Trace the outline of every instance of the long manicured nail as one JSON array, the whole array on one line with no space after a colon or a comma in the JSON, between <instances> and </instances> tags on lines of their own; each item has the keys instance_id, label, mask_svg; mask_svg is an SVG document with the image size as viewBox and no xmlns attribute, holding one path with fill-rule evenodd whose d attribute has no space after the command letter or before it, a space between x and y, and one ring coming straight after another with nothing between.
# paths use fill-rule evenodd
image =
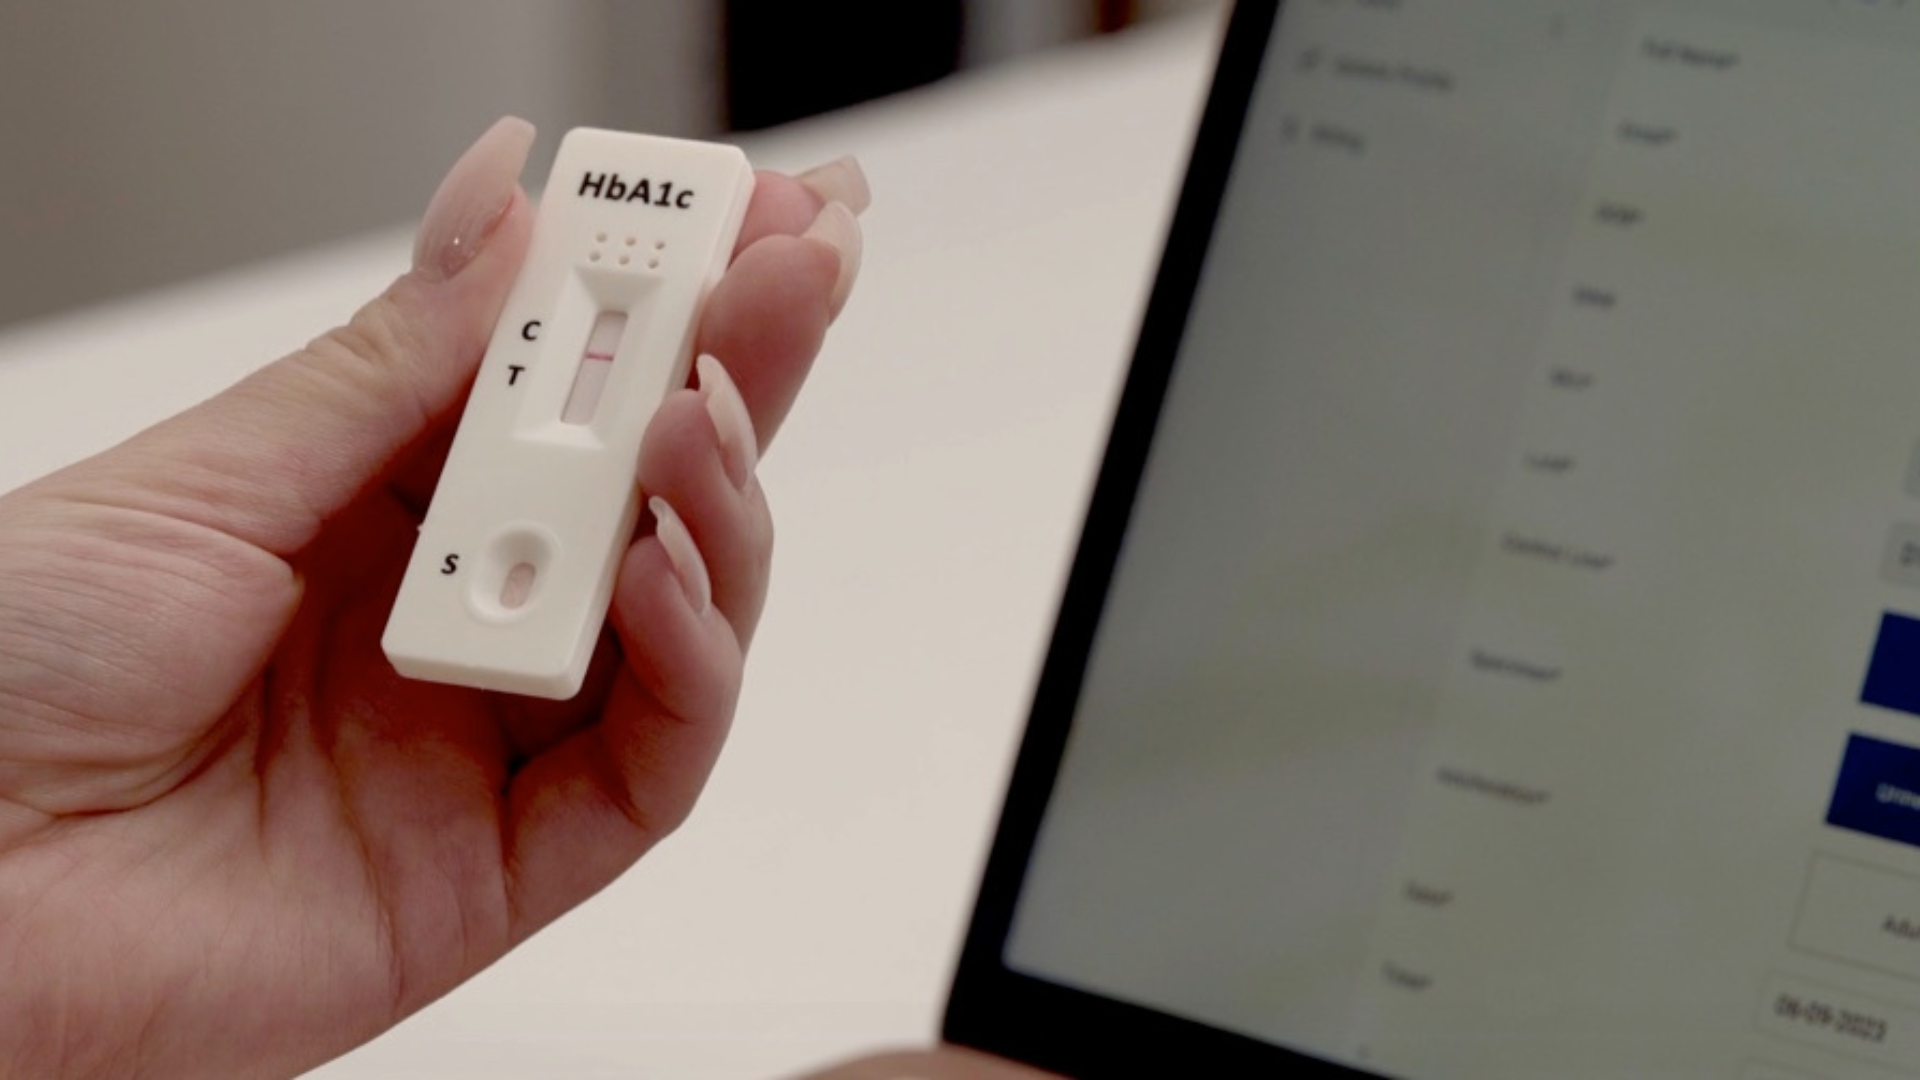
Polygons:
<instances>
[{"instance_id":1,"label":"long manicured nail","mask_svg":"<svg viewBox=\"0 0 1920 1080\"><path fill-rule=\"evenodd\" d=\"M744 491L752 480L758 457L757 439L750 414L737 387L724 367L714 356L702 354L696 361L697 385L717 434L722 462L729 479L737 489Z\"/></svg>"},{"instance_id":2,"label":"long manicured nail","mask_svg":"<svg viewBox=\"0 0 1920 1080\"><path fill-rule=\"evenodd\" d=\"M826 202L841 202L857 216L865 212L871 204L871 190L864 172L856 158L847 156L799 173L795 178Z\"/></svg>"},{"instance_id":3,"label":"long manicured nail","mask_svg":"<svg viewBox=\"0 0 1920 1080\"><path fill-rule=\"evenodd\" d=\"M460 157L443 180L430 203L415 241L414 266L443 280L451 278L472 261L490 237L508 206L535 136L534 125L516 117L505 117L495 123Z\"/></svg>"},{"instance_id":4,"label":"long manicured nail","mask_svg":"<svg viewBox=\"0 0 1920 1080\"><path fill-rule=\"evenodd\" d=\"M697 615L705 615L711 604L711 581L704 561L683 521L664 499L655 496L648 501L656 523L655 532L667 555L673 570L690 606Z\"/></svg>"},{"instance_id":5,"label":"long manicured nail","mask_svg":"<svg viewBox=\"0 0 1920 1080\"><path fill-rule=\"evenodd\" d=\"M847 300L859 273L863 247L862 234L857 220L846 204L829 201L802 235L807 238L825 243L839 255L839 271L830 296L830 309L837 313Z\"/></svg>"}]
</instances>

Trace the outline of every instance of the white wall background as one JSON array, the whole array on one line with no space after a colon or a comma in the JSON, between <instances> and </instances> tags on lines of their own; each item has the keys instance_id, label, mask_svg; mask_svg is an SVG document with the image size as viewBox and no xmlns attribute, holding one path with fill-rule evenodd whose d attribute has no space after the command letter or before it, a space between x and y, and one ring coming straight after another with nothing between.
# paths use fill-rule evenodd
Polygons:
<instances>
[{"instance_id":1,"label":"white wall background","mask_svg":"<svg viewBox=\"0 0 1920 1080\"><path fill-rule=\"evenodd\" d=\"M0 322L205 271L403 219L420 211L447 163L495 117L510 110L533 118L549 134L581 122L619 123L684 134L711 131L717 117L718 20L705 3L643 2L650 32L636 42L636 63L619 65L630 88L615 105L608 91L616 0L333 0L315 4L286 0L0 0Z\"/></svg>"},{"instance_id":2,"label":"white wall background","mask_svg":"<svg viewBox=\"0 0 1920 1080\"><path fill-rule=\"evenodd\" d=\"M529 175L538 175L560 130L585 123L699 136L717 131L723 114L720 0L205 0L0 0L0 324L148 287L410 219L419 213L447 165L494 117L513 111L542 126ZM967 62L991 62L1078 36L1091 30L1090 0L971 0ZM1188 6L1195 0L1148 0L1142 11Z\"/></svg>"}]
</instances>

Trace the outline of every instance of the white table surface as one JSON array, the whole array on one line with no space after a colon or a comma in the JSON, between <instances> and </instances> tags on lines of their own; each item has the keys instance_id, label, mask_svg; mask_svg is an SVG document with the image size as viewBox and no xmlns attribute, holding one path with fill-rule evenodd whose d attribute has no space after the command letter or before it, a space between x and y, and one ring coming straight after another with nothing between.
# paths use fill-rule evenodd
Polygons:
<instances>
[{"instance_id":1,"label":"white table surface","mask_svg":"<svg viewBox=\"0 0 1920 1080\"><path fill-rule=\"evenodd\" d=\"M862 281L794 415L762 467L778 523L777 576L730 746L692 822L617 884L478 978L368 1047L312 1074L330 1080L400 1077L778 1077L861 1050L931 1041L1084 503L1211 64L1217 16L1156 25L746 140L755 164L791 170L850 151L861 157L875 188ZM345 317L405 266L411 231L398 229L0 333L0 491L89 453L212 392Z\"/></svg>"}]
</instances>

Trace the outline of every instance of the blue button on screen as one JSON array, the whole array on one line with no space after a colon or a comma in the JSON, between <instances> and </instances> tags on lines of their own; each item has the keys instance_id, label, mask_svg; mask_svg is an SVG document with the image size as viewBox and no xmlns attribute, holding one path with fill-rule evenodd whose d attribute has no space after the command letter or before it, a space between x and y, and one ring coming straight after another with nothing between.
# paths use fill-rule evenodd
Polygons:
<instances>
[{"instance_id":1,"label":"blue button on screen","mask_svg":"<svg viewBox=\"0 0 1920 1080\"><path fill-rule=\"evenodd\" d=\"M1826 821L1831 825L1920 848L1920 749L1853 734L1849 741Z\"/></svg>"},{"instance_id":2,"label":"blue button on screen","mask_svg":"<svg viewBox=\"0 0 1920 1080\"><path fill-rule=\"evenodd\" d=\"M1861 696L1864 703L1920 716L1920 619L1888 612L1883 614Z\"/></svg>"}]
</instances>

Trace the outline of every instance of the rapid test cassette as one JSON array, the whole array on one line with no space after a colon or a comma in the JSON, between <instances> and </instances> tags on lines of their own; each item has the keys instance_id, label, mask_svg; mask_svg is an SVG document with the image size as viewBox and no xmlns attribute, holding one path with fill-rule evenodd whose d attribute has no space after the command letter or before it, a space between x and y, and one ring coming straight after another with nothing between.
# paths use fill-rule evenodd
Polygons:
<instances>
[{"instance_id":1,"label":"rapid test cassette","mask_svg":"<svg viewBox=\"0 0 1920 1080\"><path fill-rule=\"evenodd\" d=\"M720 145L582 128L565 135L542 196L529 252L491 339L384 633L383 649L402 676L556 699L577 695L606 617L618 564L635 531L641 507L635 472L644 429L665 395L686 384L703 302L727 265L752 192L753 172L739 149Z\"/></svg>"}]
</instances>

